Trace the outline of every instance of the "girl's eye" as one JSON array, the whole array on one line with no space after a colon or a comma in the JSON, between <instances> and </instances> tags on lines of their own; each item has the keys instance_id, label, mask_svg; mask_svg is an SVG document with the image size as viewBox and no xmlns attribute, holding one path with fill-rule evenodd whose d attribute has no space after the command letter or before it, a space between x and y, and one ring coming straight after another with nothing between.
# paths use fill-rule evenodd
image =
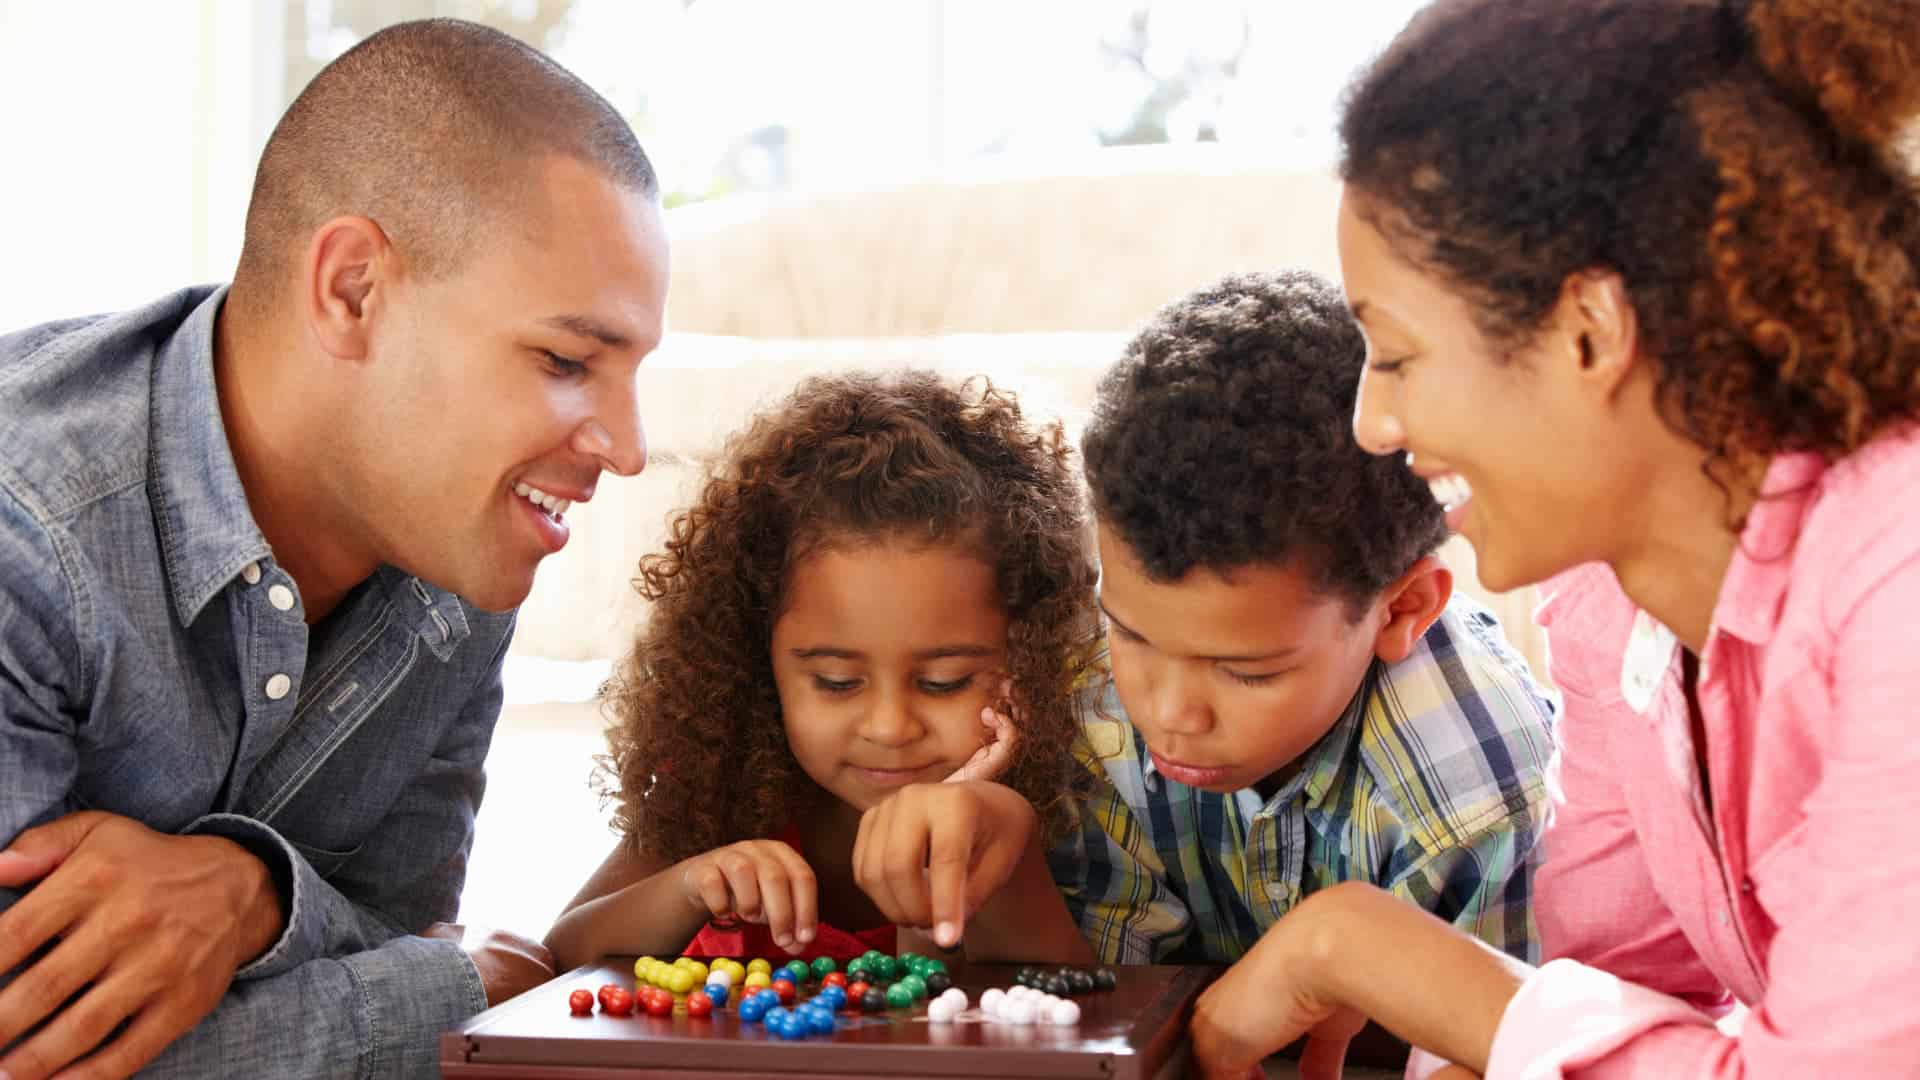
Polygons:
<instances>
[{"instance_id":1,"label":"girl's eye","mask_svg":"<svg viewBox=\"0 0 1920 1080\"><path fill-rule=\"evenodd\" d=\"M583 362L564 357L549 351L542 351L548 372L563 378L575 378L585 375L588 371L588 366Z\"/></svg>"},{"instance_id":2,"label":"girl's eye","mask_svg":"<svg viewBox=\"0 0 1920 1080\"><path fill-rule=\"evenodd\" d=\"M845 694L850 693L859 688L861 680L857 679L838 680L817 674L812 677L815 687L823 693L832 694Z\"/></svg>"},{"instance_id":3,"label":"girl's eye","mask_svg":"<svg viewBox=\"0 0 1920 1080\"><path fill-rule=\"evenodd\" d=\"M972 675L960 679L951 681L921 680L919 685L923 691L932 695L941 696L959 693L969 687L975 681Z\"/></svg>"}]
</instances>

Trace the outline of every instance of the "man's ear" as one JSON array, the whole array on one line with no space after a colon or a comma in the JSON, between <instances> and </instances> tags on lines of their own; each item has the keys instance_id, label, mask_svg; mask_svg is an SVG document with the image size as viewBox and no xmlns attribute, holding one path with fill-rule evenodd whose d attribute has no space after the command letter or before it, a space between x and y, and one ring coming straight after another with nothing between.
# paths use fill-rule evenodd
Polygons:
<instances>
[{"instance_id":1,"label":"man's ear","mask_svg":"<svg viewBox=\"0 0 1920 1080\"><path fill-rule=\"evenodd\" d=\"M381 227L369 218L345 215L328 221L316 230L308 245L301 284L302 314L318 345L328 354L346 361L366 358L373 315L381 299L382 276L393 272L392 246Z\"/></svg>"},{"instance_id":2,"label":"man's ear","mask_svg":"<svg viewBox=\"0 0 1920 1080\"><path fill-rule=\"evenodd\" d=\"M1373 652L1385 663L1398 663L1410 654L1426 631L1443 612L1452 594L1453 574L1437 556L1429 555L1421 559L1386 589L1376 601L1376 610L1384 613L1385 619L1376 635Z\"/></svg>"}]
</instances>

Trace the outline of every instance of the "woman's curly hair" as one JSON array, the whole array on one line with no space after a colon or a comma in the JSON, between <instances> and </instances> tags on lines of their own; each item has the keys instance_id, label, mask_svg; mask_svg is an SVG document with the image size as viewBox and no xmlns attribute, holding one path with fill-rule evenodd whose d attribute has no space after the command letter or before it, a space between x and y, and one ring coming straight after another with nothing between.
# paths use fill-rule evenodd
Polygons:
<instances>
[{"instance_id":1,"label":"woman's curly hair","mask_svg":"<svg viewBox=\"0 0 1920 1080\"><path fill-rule=\"evenodd\" d=\"M1522 344L1552 307L1569 275L1599 268L1621 274L1657 370L1657 399L1667 424L1708 450L1703 467L1722 485L1754 483L1777 452L1812 451L1837 460L1894 423L1920 415L1920 200L1892 138L1920 104L1920 2L1897 0L1439 0L1416 17L1349 90L1341 123L1343 180L1364 196L1360 206L1403 254L1439 273L1479 305L1481 329L1503 349Z\"/></svg>"},{"instance_id":2,"label":"woman's curly hair","mask_svg":"<svg viewBox=\"0 0 1920 1080\"><path fill-rule=\"evenodd\" d=\"M998 593L1009 620L1007 668L1020 717L1019 740L1001 779L1033 803L1048 839L1065 831L1069 799L1082 785L1070 748L1079 726L1072 693L1096 652L1093 588L1096 577L1073 456L1058 422L1037 426L1026 421L1014 397L980 378L958 386L927 372L813 377L731 439L692 506L673 516L664 550L641 560L636 588L652 605L648 624L606 688L613 721L602 769L617 803L615 826L640 851L676 861L739 840L774 835L820 794L789 751L773 671L770 641L791 566L822 545L895 538L973 546L994 569Z\"/></svg>"}]
</instances>

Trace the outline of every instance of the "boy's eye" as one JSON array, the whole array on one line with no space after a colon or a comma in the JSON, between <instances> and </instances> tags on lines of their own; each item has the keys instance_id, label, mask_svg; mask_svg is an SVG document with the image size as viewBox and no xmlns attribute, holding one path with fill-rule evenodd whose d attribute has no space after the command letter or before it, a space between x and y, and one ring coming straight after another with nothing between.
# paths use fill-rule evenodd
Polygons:
<instances>
[{"instance_id":1,"label":"boy's eye","mask_svg":"<svg viewBox=\"0 0 1920 1080\"><path fill-rule=\"evenodd\" d=\"M1225 670L1224 673L1241 685L1252 687L1262 687L1270 685L1279 678L1282 673L1278 672L1259 674L1249 674Z\"/></svg>"},{"instance_id":2,"label":"boy's eye","mask_svg":"<svg viewBox=\"0 0 1920 1080\"><path fill-rule=\"evenodd\" d=\"M575 378L585 375L588 371L588 366L584 362L561 356L550 351L542 351L547 369L551 374L565 378Z\"/></svg>"},{"instance_id":3,"label":"boy's eye","mask_svg":"<svg viewBox=\"0 0 1920 1080\"><path fill-rule=\"evenodd\" d=\"M1370 361L1369 366L1372 370L1384 374L1395 374L1400 373L1405 365L1412 357L1399 357L1391 359Z\"/></svg>"},{"instance_id":4,"label":"boy's eye","mask_svg":"<svg viewBox=\"0 0 1920 1080\"><path fill-rule=\"evenodd\" d=\"M859 688L861 682L858 678L841 680L833 679L823 675L816 674L812 677L815 687L826 694L845 694L850 693Z\"/></svg>"},{"instance_id":5,"label":"boy's eye","mask_svg":"<svg viewBox=\"0 0 1920 1080\"><path fill-rule=\"evenodd\" d=\"M968 688L974 682L974 676L969 675L963 678L951 681L921 680L919 684L922 690L927 693L938 696L956 694Z\"/></svg>"}]
</instances>

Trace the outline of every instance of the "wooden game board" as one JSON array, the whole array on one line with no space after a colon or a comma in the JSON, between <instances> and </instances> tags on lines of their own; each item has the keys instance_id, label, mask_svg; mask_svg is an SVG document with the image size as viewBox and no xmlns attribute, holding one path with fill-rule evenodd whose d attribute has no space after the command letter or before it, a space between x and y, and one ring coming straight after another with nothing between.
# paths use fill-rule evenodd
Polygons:
<instances>
[{"instance_id":1,"label":"wooden game board","mask_svg":"<svg viewBox=\"0 0 1920 1080\"><path fill-rule=\"evenodd\" d=\"M970 1019L938 1025L925 1019L925 1005L873 1014L843 1013L839 1032L785 1042L758 1024L741 1024L734 1009L737 998L711 1018L571 1015L566 1000L575 989L595 991L606 982L633 988L632 960L614 958L581 968L476 1017L441 1038L441 1067L447 1079L520 1077L526 1080L583 1080L635 1076L707 1080L716 1075L775 1077L857 1076L865 1080L888 1077L1103 1078L1110 1080L1149 1080L1184 1059L1185 1027L1195 997L1220 971L1210 967L1156 966L1117 967L1118 989L1077 997L1083 1016L1074 1026L1010 1025ZM1011 985L1016 966L974 965L955 981L975 1002L986 987Z\"/></svg>"}]
</instances>

